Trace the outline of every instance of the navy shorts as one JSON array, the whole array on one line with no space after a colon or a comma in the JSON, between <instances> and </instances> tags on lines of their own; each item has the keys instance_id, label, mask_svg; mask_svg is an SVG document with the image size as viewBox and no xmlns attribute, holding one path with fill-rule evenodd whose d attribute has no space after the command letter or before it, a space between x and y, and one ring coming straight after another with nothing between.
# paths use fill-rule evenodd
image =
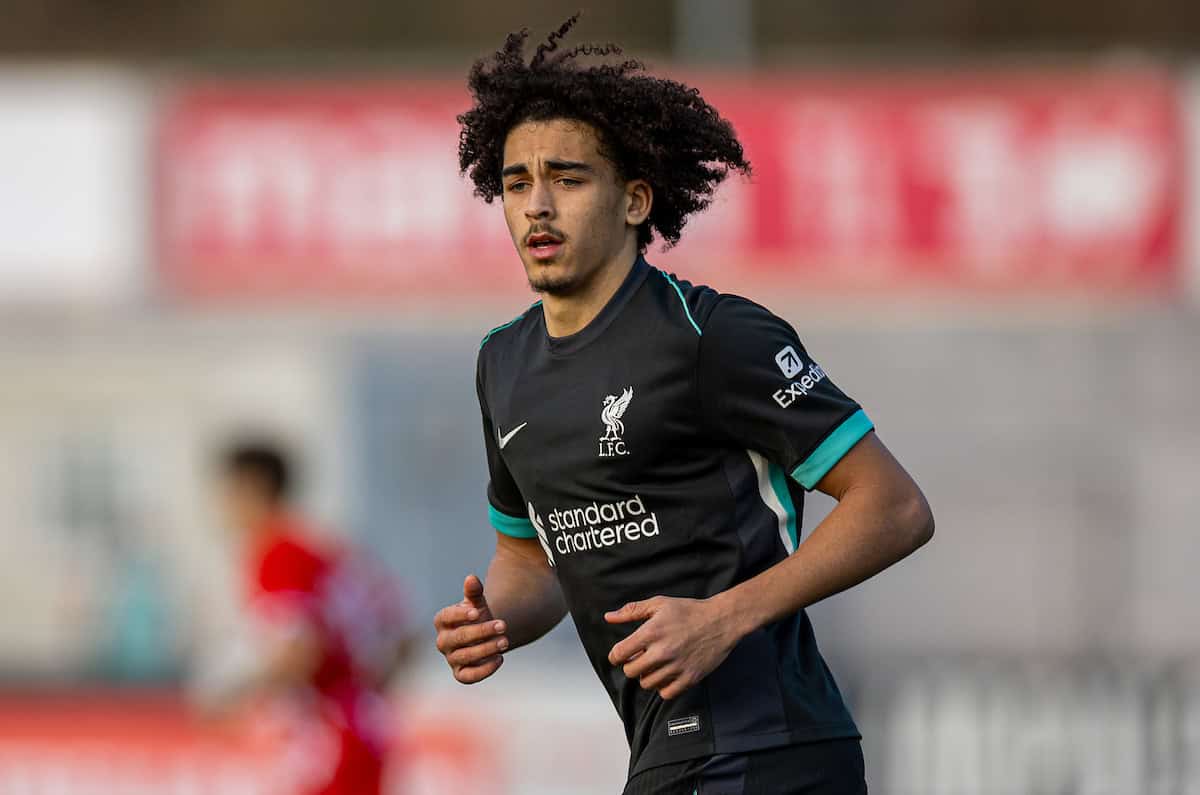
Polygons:
<instances>
[{"instance_id":1,"label":"navy shorts","mask_svg":"<svg viewBox=\"0 0 1200 795\"><path fill-rule=\"evenodd\" d=\"M626 785L623 795L868 795L861 741L854 739L836 739L739 754L725 754L650 768L634 776Z\"/></svg>"}]
</instances>

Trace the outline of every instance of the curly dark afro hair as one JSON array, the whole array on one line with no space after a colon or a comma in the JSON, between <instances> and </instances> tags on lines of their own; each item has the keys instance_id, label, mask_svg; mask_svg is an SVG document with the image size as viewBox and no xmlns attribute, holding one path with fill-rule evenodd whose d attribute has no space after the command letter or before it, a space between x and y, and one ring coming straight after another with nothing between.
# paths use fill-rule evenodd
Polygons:
<instances>
[{"instance_id":1,"label":"curly dark afro hair","mask_svg":"<svg viewBox=\"0 0 1200 795\"><path fill-rule=\"evenodd\" d=\"M655 195L648 220L638 227L638 248L644 251L657 231L668 248L678 242L688 217L710 205L714 190L732 169L748 176L751 169L731 124L701 97L698 90L674 81L645 75L643 65L637 60L580 65L580 56L612 56L622 51L614 45L583 45L560 51L558 45L579 19L576 13L539 45L529 64L523 55L528 30L509 34L502 49L472 65L467 82L475 105L456 119L460 122L459 159L461 173L468 173L475 186L474 193L489 203L502 193L503 146L510 130L522 122L562 118L585 122L597 131L601 154L613 163L620 179L645 179Z\"/></svg>"}]
</instances>

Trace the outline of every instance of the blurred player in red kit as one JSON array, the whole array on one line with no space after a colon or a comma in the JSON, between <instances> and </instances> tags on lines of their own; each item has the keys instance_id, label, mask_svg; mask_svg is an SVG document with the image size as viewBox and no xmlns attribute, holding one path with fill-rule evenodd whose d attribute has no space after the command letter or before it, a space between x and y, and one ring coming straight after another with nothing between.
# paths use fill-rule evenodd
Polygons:
<instances>
[{"instance_id":1,"label":"blurred player in red kit","mask_svg":"<svg viewBox=\"0 0 1200 795\"><path fill-rule=\"evenodd\" d=\"M296 795L377 795L381 794L389 731L384 686L412 647L396 582L344 544L317 538L288 505L292 475L286 454L270 443L253 442L234 445L221 457L222 496L230 523L237 529L245 567L244 584L252 628L249 650L227 656L222 670L209 671L209 680L201 685L209 706L228 707L264 698L286 707L291 725L290 755L296 762L290 773Z\"/></svg>"}]
</instances>

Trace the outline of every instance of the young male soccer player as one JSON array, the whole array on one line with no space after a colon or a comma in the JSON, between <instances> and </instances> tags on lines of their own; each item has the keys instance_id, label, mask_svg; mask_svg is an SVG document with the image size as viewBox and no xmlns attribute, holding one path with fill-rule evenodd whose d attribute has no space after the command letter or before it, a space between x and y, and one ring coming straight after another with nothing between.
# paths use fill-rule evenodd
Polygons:
<instances>
[{"instance_id":1,"label":"young male soccer player","mask_svg":"<svg viewBox=\"0 0 1200 795\"><path fill-rule=\"evenodd\" d=\"M631 752L627 793L865 793L859 733L815 644L805 607L862 581L911 553L931 538L934 520L919 488L873 433L871 420L809 356L789 324L748 300L681 281L649 265L642 255L655 234L676 243L689 215L703 209L728 170L750 171L731 126L691 88L643 73L636 62L585 66L579 62L595 48L558 49L574 18L549 37L527 64L522 51L526 33L511 34L500 52L475 64L468 79L475 105L461 116L460 163L487 202L498 196L528 280L543 300L485 337L479 353L477 380L490 473L489 512L498 540L485 583L467 576L462 601L436 614L437 644L459 682L476 683L499 670L505 652L538 639L570 611L591 662L624 722ZM815 488L835 497L839 504L801 545L796 538L804 492Z\"/></svg>"},{"instance_id":2,"label":"young male soccer player","mask_svg":"<svg viewBox=\"0 0 1200 795\"><path fill-rule=\"evenodd\" d=\"M399 589L390 577L368 565L347 547L318 541L289 506L291 467L283 451L273 444L248 440L230 447L222 461L222 495L228 517L241 537L247 569L245 586L256 635L256 654L209 686L209 707L232 706L260 696L280 696L293 718L292 765L286 772L301 795L380 795L387 746L384 685L413 644L399 602Z\"/></svg>"}]
</instances>

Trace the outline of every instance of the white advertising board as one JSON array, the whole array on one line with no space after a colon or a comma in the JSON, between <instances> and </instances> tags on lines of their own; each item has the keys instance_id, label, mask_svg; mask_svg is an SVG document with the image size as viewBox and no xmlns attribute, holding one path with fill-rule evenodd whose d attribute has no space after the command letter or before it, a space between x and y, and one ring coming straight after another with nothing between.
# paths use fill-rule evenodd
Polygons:
<instances>
[{"instance_id":1,"label":"white advertising board","mask_svg":"<svg viewBox=\"0 0 1200 795\"><path fill-rule=\"evenodd\" d=\"M149 94L144 83L128 73L106 67L14 65L0 69L0 304L122 301L139 292L145 274L147 177L147 145Z\"/></svg>"}]
</instances>

